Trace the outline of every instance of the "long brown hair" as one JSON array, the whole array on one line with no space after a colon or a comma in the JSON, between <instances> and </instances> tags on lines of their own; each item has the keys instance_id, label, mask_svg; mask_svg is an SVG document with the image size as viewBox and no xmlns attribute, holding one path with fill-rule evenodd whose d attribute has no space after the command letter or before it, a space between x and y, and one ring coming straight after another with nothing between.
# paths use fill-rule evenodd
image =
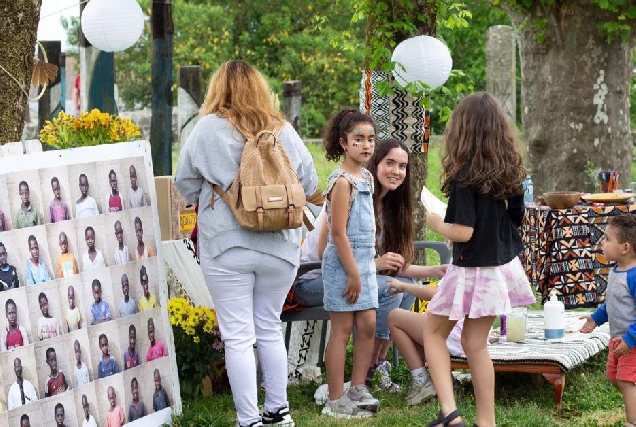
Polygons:
<instances>
[{"instance_id":1,"label":"long brown hair","mask_svg":"<svg viewBox=\"0 0 636 427\"><path fill-rule=\"evenodd\" d=\"M381 247L376 243L377 248L380 253L393 252L401 254L405 259L404 270L412 263L414 256L413 200L412 199L410 163L407 162L405 178L401 185L394 190L389 190L385 196L381 198L382 187L377 176L378 166L393 148L400 148L408 154L408 148L397 139L390 138L377 142L375 150L366 167L374 177L374 188L373 201L376 220L376 242L378 242L380 234L383 230L384 234L383 243Z\"/></svg>"},{"instance_id":2,"label":"long brown hair","mask_svg":"<svg viewBox=\"0 0 636 427\"><path fill-rule=\"evenodd\" d=\"M245 61L239 60L230 60L221 65L211 78L207 90L206 95L200 110L200 115L216 114L221 117L225 117L231 120L241 133L247 136L253 136L262 130L272 128L275 122L283 122L284 118L272 100L272 92L267 82L261 73Z\"/></svg>"},{"instance_id":3,"label":"long brown hair","mask_svg":"<svg viewBox=\"0 0 636 427\"><path fill-rule=\"evenodd\" d=\"M453 180L463 187L472 186L482 195L490 194L493 198L501 200L511 195L522 193L521 184L527 173L523 163L524 158L519 136L515 126L494 97L486 92L477 92L466 97L456 106L444 134L445 151L442 158L442 190L448 197Z\"/></svg>"}]
</instances>

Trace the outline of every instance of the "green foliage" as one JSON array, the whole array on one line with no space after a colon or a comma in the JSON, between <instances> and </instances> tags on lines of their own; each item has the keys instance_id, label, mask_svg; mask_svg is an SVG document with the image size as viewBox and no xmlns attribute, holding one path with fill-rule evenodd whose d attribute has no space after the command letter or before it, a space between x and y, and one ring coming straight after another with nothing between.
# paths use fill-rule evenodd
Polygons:
<instances>
[{"instance_id":1,"label":"green foliage","mask_svg":"<svg viewBox=\"0 0 636 427\"><path fill-rule=\"evenodd\" d=\"M615 37L619 37L626 42L633 37L631 29L636 19L636 5L629 1L625 0L591 0L591 3L596 5L600 10L611 12L614 19L597 24L597 29L600 34L604 35L609 43ZM546 14L551 13L553 8L558 8L560 3L555 0L493 0L493 4L505 3L517 8L524 9L528 9L545 6L549 6L546 10ZM543 19L537 20L532 24L538 29L538 41L541 42L545 40L545 31L542 29L547 28L547 18Z\"/></svg>"},{"instance_id":2,"label":"green foliage","mask_svg":"<svg viewBox=\"0 0 636 427\"><path fill-rule=\"evenodd\" d=\"M173 45L173 85L175 101L179 66L201 65L204 86L213 71L222 63L230 59L243 59L257 67L268 79L274 90L282 97L282 82L288 80L301 80L303 101L301 114L303 126L302 133L306 138L319 136L324 124L333 112L341 107L358 105L358 90L363 53L360 48L364 35L364 20L351 25L352 14L349 1L337 2L320 0L309 3L299 0L272 0L266 1L248 0L240 2L221 0L210 1L198 0L178 0L172 2L174 26ZM150 107L152 94L151 81L152 41L150 19L147 19L142 37L134 46L115 55L118 89L127 110ZM72 20L65 23L69 44L77 44L77 22ZM345 33L351 41L345 50L331 42ZM140 5L147 16L151 15L151 0L140 0Z\"/></svg>"}]
</instances>

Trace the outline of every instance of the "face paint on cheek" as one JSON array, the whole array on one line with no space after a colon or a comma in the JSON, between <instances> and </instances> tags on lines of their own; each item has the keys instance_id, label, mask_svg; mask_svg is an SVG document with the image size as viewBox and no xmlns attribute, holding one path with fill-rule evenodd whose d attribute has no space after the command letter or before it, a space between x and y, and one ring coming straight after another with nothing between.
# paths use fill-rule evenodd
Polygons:
<instances>
[{"instance_id":1,"label":"face paint on cheek","mask_svg":"<svg viewBox=\"0 0 636 427\"><path fill-rule=\"evenodd\" d=\"M364 136L364 132L360 129L355 129L351 132L354 136L355 137ZM352 146L356 148L360 148L362 143L356 140L355 140L353 141L352 142Z\"/></svg>"}]
</instances>

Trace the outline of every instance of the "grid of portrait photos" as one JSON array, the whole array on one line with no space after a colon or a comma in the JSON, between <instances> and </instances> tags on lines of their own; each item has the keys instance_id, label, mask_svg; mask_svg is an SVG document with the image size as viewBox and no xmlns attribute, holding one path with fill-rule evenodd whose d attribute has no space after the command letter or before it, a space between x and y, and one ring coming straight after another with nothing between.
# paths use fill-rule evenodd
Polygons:
<instances>
[{"instance_id":1,"label":"grid of portrait photos","mask_svg":"<svg viewBox=\"0 0 636 427\"><path fill-rule=\"evenodd\" d=\"M0 201L1 222L0 241L0 406L0 425L22 426L28 416L30 426L53 427L62 424L66 426L115 425L174 406L176 399L180 408L173 342L166 310L167 294L163 261L157 254L160 244L149 144L145 141L13 157L13 163L21 162L24 169L0 175ZM10 158L0 158L0 165L10 163Z\"/></svg>"}]
</instances>

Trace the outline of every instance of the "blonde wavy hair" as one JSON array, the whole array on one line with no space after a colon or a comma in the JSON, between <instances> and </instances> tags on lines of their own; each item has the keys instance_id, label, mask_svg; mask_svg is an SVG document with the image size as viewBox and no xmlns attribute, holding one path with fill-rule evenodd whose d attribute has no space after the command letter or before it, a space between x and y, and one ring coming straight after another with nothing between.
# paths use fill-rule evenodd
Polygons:
<instances>
[{"instance_id":1,"label":"blonde wavy hair","mask_svg":"<svg viewBox=\"0 0 636 427\"><path fill-rule=\"evenodd\" d=\"M276 99L263 75L247 62L240 60L230 60L221 65L211 78L207 90L206 95L200 110L200 115L216 114L229 119L244 136L255 136L260 130L271 129L275 123L284 121L284 117L276 106Z\"/></svg>"}]
</instances>

